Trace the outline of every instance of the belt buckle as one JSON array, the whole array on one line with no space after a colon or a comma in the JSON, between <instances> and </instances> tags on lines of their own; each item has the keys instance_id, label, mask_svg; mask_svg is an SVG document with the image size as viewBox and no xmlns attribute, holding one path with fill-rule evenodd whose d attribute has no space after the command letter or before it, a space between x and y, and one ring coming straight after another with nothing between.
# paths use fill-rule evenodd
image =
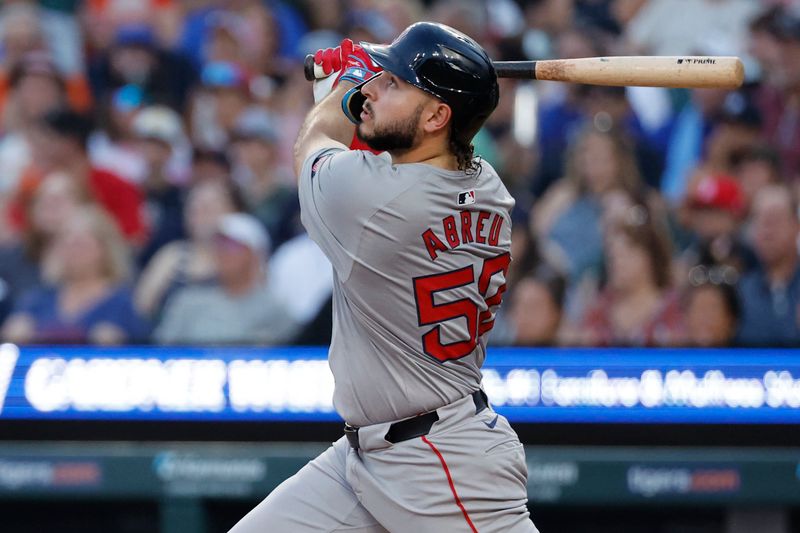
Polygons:
<instances>
[{"instance_id":1,"label":"belt buckle","mask_svg":"<svg viewBox=\"0 0 800 533\"><path fill-rule=\"evenodd\" d=\"M345 423L344 430L345 435L349 443L354 450L358 450L359 448L358 429L360 428Z\"/></svg>"}]
</instances>

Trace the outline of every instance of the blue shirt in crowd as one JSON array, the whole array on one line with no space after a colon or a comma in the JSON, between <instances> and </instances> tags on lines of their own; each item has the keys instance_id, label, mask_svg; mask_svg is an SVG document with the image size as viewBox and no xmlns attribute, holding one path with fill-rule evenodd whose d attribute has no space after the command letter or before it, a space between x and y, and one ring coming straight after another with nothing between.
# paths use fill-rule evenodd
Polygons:
<instances>
[{"instance_id":1,"label":"blue shirt in crowd","mask_svg":"<svg viewBox=\"0 0 800 533\"><path fill-rule=\"evenodd\" d=\"M742 315L738 337L739 345L800 346L800 314L798 310L800 303L800 265L787 284L782 286L771 286L763 268L757 266L739 282L739 295L742 306Z\"/></svg>"},{"instance_id":2,"label":"blue shirt in crowd","mask_svg":"<svg viewBox=\"0 0 800 533\"><path fill-rule=\"evenodd\" d=\"M133 343L147 341L149 333L149 326L135 311L130 287L121 285L111 289L108 294L92 307L73 317L65 317L60 312L58 303L59 291L57 287L45 287L33 290L24 297L15 311L30 315L35 323L35 331L34 342L43 344L48 343L60 344L89 343L88 334L98 324L109 323L121 329L126 335L125 342Z\"/></svg>"}]
</instances>

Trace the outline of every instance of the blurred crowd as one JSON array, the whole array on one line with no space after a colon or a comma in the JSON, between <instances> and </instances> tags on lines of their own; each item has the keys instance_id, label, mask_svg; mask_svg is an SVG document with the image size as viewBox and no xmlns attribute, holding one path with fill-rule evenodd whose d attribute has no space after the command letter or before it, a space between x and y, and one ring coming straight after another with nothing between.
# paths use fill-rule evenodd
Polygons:
<instances>
[{"instance_id":1,"label":"blurred crowd","mask_svg":"<svg viewBox=\"0 0 800 533\"><path fill-rule=\"evenodd\" d=\"M496 61L616 55L738 55L745 61L746 83L739 91L708 89L615 88L501 79L501 104L475 139L476 152L496 167L517 202L514 212L513 256L505 302L490 337L490 344L533 346L800 346L800 211L800 3L789 0L38 0L5 0L0 15L0 342L123 344L326 344L330 338L332 272L329 263L303 231L291 161L292 144L314 97L301 69L305 55L348 38L386 43L418 19L447 23L476 38Z\"/></svg>"}]
</instances>

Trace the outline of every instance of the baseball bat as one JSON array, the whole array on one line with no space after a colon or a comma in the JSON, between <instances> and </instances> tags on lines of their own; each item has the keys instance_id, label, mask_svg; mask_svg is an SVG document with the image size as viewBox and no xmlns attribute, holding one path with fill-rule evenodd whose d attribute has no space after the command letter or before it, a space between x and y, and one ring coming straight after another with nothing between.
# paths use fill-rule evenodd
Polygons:
<instances>
[{"instance_id":1,"label":"baseball bat","mask_svg":"<svg viewBox=\"0 0 800 533\"><path fill-rule=\"evenodd\" d=\"M735 89L742 84L744 77L744 66L738 57L725 56L613 56L570 59L562 59L531 61L493 61L498 77L556 81L609 86L643 86L681 88L710 88ZM313 56L309 55L305 60L304 68L306 77L309 81L326 77L320 66L314 63Z\"/></svg>"}]
</instances>

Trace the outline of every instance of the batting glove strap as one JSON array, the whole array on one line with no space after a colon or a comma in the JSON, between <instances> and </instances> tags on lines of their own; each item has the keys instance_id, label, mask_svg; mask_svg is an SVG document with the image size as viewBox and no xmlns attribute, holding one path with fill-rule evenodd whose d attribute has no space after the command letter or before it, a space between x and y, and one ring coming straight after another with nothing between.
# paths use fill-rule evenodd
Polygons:
<instances>
[{"instance_id":1,"label":"batting glove strap","mask_svg":"<svg viewBox=\"0 0 800 533\"><path fill-rule=\"evenodd\" d=\"M339 79L346 79L354 83L359 84L368 79L381 70L379 66L375 64L367 53L361 46L354 43L349 39L344 39L339 46L341 52L342 62L341 71Z\"/></svg>"},{"instance_id":2,"label":"batting glove strap","mask_svg":"<svg viewBox=\"0 0 800 533\"><path fill-rule=\"evenodd\" d=\"M359 85L373 77L376 73L357 68L351 68L344 72L339 81L345 80L353 83Z\"/></svg>"}]
</instances>

